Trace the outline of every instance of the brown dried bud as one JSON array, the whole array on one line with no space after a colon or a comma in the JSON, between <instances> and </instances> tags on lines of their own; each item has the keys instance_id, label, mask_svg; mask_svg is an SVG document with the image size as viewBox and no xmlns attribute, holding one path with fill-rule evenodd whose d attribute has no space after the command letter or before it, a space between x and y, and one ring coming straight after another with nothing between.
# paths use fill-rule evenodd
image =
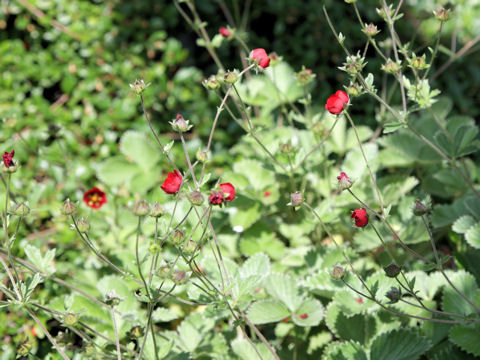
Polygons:
<instances>
[{"instance_id":1,"label":"brown dried bud","mask_svg":"<svg viewBox=\"0 0 480 360\"><path fill-rule=\"evenodd\" d=\"M346 273L343 267L339 266L334 266L333 270L331 275L334 280L341 280L345 277Z\"/></svg>"},{"instance_id":2,"label":"brown dried bud","mask_svg":"<svg viewBox=\"0 0 480 360\"><path fill-rule=\"evenodd\" d=\"M398 277L396 276L400 273L401 269L400 267L394 264L391 264L384 268L384 270L385 272L388 277L393 278Z\"/></svg>"},{"instance_id":3,"label":"brown dried bud","mask_svg":"<svg viewBox=\"0 0 480 360\"><path fill-rule=\"evenodd\" d=\"M63 207L63 213L68 216L69 215L73 215L77 212L77 208L75 204L73 203L68 199L64 202Z\"/></svg>"},{"instance_id":4,"label":"brown dried bud","mask_svg":"<svg viewBox=\"0 0 480 360\"><path fill-rule=\"evenodd\" d=\"M302 193L298 191L296 192L291 194L291 205L295 207L301 206L303 204L304 200L303 193Z\"/></svg>"},{"instance_id":5,"label":"brown dried bud","mask_svg":"<svg viewBox=\"0 0 480 360\"><path fill-rule=\"evenodd\" d=\"M150 206L147 201L143 200L141 200L136 202L133 208L133 214L140 217L148 215L150 212Z\"/></svg>"}]
</instances>

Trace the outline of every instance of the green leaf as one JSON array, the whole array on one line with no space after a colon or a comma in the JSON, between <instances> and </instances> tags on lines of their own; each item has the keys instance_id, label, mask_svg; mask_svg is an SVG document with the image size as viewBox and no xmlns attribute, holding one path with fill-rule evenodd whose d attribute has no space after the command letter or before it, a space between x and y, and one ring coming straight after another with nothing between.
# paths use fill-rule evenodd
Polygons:
<instances>
[{"instance_id":1,"label":"green leaf","mask_svg":"<svg viewBox=\"0 0 480 360\"><path fill-rule=\"evenodd\" d=\"M296 313L292 318L293 322L299 326L317 326L321 321L323 317L324 313L324 308L321 302L315 299L308 299L302 303L298 309L297 308ZM307 317L302 320L302 315Z\"/></svg>"},{"instance_id":2,"label":"green leaf","mask_svg":"<svg viewBox=\"0 0 480 360\"><path fill-rule=\"evenodd\" d=\"M39 283L43 282L43 278L39 273L35 273L35 275L31 276L29 276L25 282L21 282L20 291L22 295L22 297L24 301L28 301L31 295Z\"/></svg>"},{"instance_id":3,"label":"green leaf","mask_svg":"<svg viewBox=\"0 0 480 360\"><path fill-rule=\"evenodd\" d=\"M288 275L273 273L275 274L271 274L265 279L264 284L266 290L274 299L282 301L286 305L290 311L295 312L298 307L303 303L303 299L298 293L298 281L294 278Z\"/></svg>"},{"instance_id":4,"label":"green leaf","mask_svg":"<svg viewBox=\"0 0 480 360\"><path fill-rule=\"evenodd\" d=\"M322 357L322 360L367 360L368 357L363 348L359 343L354 342L350 341L345 343L335 342L332 343L326 348Z\"/></svg>"},{"instance_id":5,"label":"green leaf","mask_svg":"<svg viewBox=\"0 0 480 360\"><path fill-rule=\"evenodd\" d=\"M404 122L393 122L385 124L384 123L384 128L383 133L385 134L394 132L402 128L405 128L406 126Z\"/></svg>"},{"instance_id":6,"label":"green leaf","mask_svg":"<svg viewBox=\"0 0 480 360\"><path fill-rule=\"evenodd\" d=\"M158 147L154 146L144 134L134 131L127 131L122 135L120 142L120 151L131 161L139 165L143 170L147 171L159 161L161 156Z\"/></svg>"},{"instance_id":7,"label":"green leaf","mask_svg":"<svg viewBox=\"0 0 480 360\"><path fill-rule=\"evenodd\" d=\"M258 191L262 190L268 186L274 184L275 180L274 173L264 168L264 164L259 161L255 160L248 159L244 159L234 163L233 168L234 172L245 176L249 181L249 185L254 189Z\"/></svg>"},{"instance_id":8,"label":"green leaf","mask_svg":"<svg viewBox=\"0 0 480 360\"><path fill-rule=\"evenodd\" d=\"M155 322L169 322L178 318L178 317L175 313L170 310L166 308L160 307L159 307L152 313L152 317Z\"/></svg>"},{"instance_id":9,"label":"green leaf","mask_svg":"<svg viewBox=\"0 0 480 360\"><path fill-rule=\"evenodd\" d=\"M450 286L446 283L442 300L442 308L444 311L466 316L475 312L475 309L461 296ZM455 273L450 272L446 272L446 274L457 289L472 301L475 301L480 291L477 286L475 279L471 274L462 270Z\"/></svg>"},{"instance_id":10,"label":"green leaf","mask_svg":"<svg viewBox=\"0 0 480 360\"><path fill-rule=\"evenodd\" d=\"M468 326L460 325L453 327L450 332L449 337L450 341L452 342L468 353L478 356L480 356L480 343L479 338L480 330L480 326L477 322L477 324Z\"/></svg>"},{"instance_id":11,"label":"green leaf","mask_svg":"<svg viewBox=\"0 0 480 360\"><path fill-rule=\"evenodd\" d=\"M251 275L256 275L267 276L270 271L270 263L269 259L267 255L263 253L257 253L246 260L242 266L239 271L241 277L247 277Z\"/></svg>"},{"instance_id":12,"label":"green leaf","mask_svg":"<svg viewBox=\"0 0 480 360\"><path fill-rule=\"evenodd\" d=\"M454 222L451 229L457 233L463 234L467 232L476 222L474 218L473 217L468 215L464 215L459 218Z\"/></svg>"},{"instance_id":13,"label":"green leaf","mask_svg":"<svg viewBox=\"0 0 480 360\"><path fill-rule=\"evenodd\" d=\"M468 230L465 234L465 238L468 244L475 248L480 249L480 223L477 223Z\"/></svg>"},{"instance_id":14,"label":"green leaf","mask_svg":"<svg viewBox=\"0 0 480 360\"><path fill-rule=\"evenodd\" d=\"M27 244L24 249L26 255L30 262L41 270L45 273L49 275L53 274L55 271L55 267L51 264L55 256L56 249L52 249L47 251L43 257L39 249L32 245Z\"/></svg>"},{"instance_id":15,"label":"green leaf","mask_svg":"<svg viewBox=\"0 0 480 360\"><path fill-rule=\"evenodd\" d=\"M101 181L108 185L112 186L116 186L129 181L133 177L141 170L136 164L129 162L122 157L112 157L114 158L109 158L99 165L97 172L97 175Z\"/></svg>"},{"instance_id":16,"label":"green leaf","mask_svg":"<svg viewBox=\"0 0 480 360\"><path fill-rule=\"evenodd\" d=\"M238 338L231 342L232 351L242 360L249 360L260 359L255 349L252 345L248 340ZM267 360L274 360L273 356L266 346L262 343L256 342L258 343L254 343L261 356L262 359Z\"/></svg>"},{"instance_id":17,"label":"green leaf","mask_svg":"<svg viewBox=\"0 0 480 360\"><path fill-rule=\"evenodd\" d=\"M340 307L333 300L328 306L325 314L326 318L326 323L328 327L335 336L343 340L352 340L363 344L367 344L371 337L375 335L375 330L376 326L375 321L372 317L360 314L348 317L342 312Z\"/></svg>"},{"instance_id":18,"label":"green leaf","mask_svg":"<svg viewBox=\"0 0 480 360\"><path fill-rule=\"evenodd\" d=\"M406 360L413 360L417 359L432 346L428 338L422 337L412 330L400 329L385 333L380 335L374 339L370 349L370 359Z\"/></svg>"},{"instance_id":19,"label":"green leaf","mask_svg":"<svg viewBox=\"0 0 480 360\"><path fill-rule=\"evenodd\" d=\"M280 301L276 300L263 300L255 302L251 305L247 313L248 318L255 324L262 324L281 321L283 319L290 316L290 312L286 306Z\"/></svg>"},{"instance_id":20,"label":"green leaf","mask_svg":"<svg viewBox=\"0 0 480 360\"><path fill-rule=\"evenodd\" d=\"M311 355L316 350L320 349L332 341L332 335L327 331L322 331L322 332L309 336L309 344L307 352L307 354Z\"/></svg>"}]
</instances>

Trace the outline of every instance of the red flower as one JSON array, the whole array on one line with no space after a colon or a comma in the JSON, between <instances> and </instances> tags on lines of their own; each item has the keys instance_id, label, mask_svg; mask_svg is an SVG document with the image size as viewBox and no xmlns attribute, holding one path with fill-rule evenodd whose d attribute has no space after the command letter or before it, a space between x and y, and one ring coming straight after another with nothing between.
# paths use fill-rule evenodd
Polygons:
<instances>
[{"instance_id":1,"label":"red flower","mask_svg":"<svg viewBox=\"0 0 480 360\"><path fill-rule=\"evenodd\" d=\"M340 172L340 175L338 176L337 177L339 188L342 190L349 189L353 184L352 182L346 174L345 172Z\"/></svg>"},{"instance_id":2,"label":"red flower","mask_svg":"<svg viewBox=\"0 0 480 360\"><path fill-rule=\"evenodd\" d=\"M213 191L209 197L209 200L210 204L215 205L219 205L223 203L224 199L224 197L223 192L219 191Z\"/></svg>"},{"instance_id":3,"label":"red flower","mask_svg":"<svg viewBox=\"0 0 480 360\"><path fill-rule=\"evenodd\" d=\"M224 27L220 27L219 29L219 33L224 37L229 37L233 34L232 33L228 28Z\"/></svg>"},{"instance_id":4,"label":"red flower","mask_svg":"<svg viewBox=\"0 0 480 360\"><path fill-rule=\"evenodd\" d=\"M6 152L2 156L5 167L8 168L13 164L13 158L15 153L16 152L12 149L10 153Z\"/></svg>"},{"instance_id":5,"label":"red flower","mask_svg":"<svg viewBox=\"0 0 480 360\"><path fill-rule=\"evenodd\" d=\"M271 191L267 190L266 190L263 195L265 197L269 197L271 195Z\"/></svg>"},{"instance_id":6,"label":"red flower","mask_svg":"<svg viewBox=\"0 0 480 360\"><path fill-rule=\"evenodd\" d=\"M355 219L355 225L358 227L364 227L368 224L369 216L367 212L364 208L359 208L361 209L354 210L351 215L351 218Z\"/></svg>"},{"instance_id":7,"label":"red flower","mask_svg":"<svg viewBox=\"0 0 480 360\"><path fill-rule=\"evenodd\" d=\"M250 59L252 60L256 63L261 67L263 68L267 68L269 66L270 62L270 56L269 58L265 50L266 49L261 48L257 48L257 49L252 50L250 54Z\"/></svg>"},{"instance_id":8,"label":"red flower","mask_svg":"<svg viewBox=\"0 0 480 360\"><path fill-rule=\"evenodd\" d=\"M301 314L299 317L302 319L304 319L308 318L308 314L304 313L305 314Z\"/></svg>"},{"instance_id":9,"label":"red flower","mask_svg":"<svg viewBox=\"0 0 480 360\"><path fill-rule=\"evenodd\" d=\"M360 297L354 299L360 304L363 304L363 299Z\"/></svg>"},{"instance_id":10,"label":"red flower","mask_svg":"<svg viewBox=\"0 0 480 360\"><path fill-rule=\"evenodd\" d=\"M325 107L331 114L340 114L343 110L345 106L349 101L349 97L344 91L340 90L335 93L335 94L330 96L327 100Z\"/></svg>"},{"instance_id":11,"label":"red flower","mask_svg":"<svg viewBox=\"0 0 480 360\"><path fill-rule=\"evenodd\" d=\"M168 173L167 177L161 186L161 189L168 194L174 194L178 192L182 183L182 177L179 171L175 169L173 173Z\"/></svg>"},{"instance_id":12,"label":"red flower","mask_svg":"<svg viewBox=\"0 0 480 360\"><path fill-rule=\"evenodd\" d=\"M221 191L227 196L223 199L227 202L233 201L235 197L235 190L234 186L230 183L224 183L219 185L221 190Z\"/></svg>"},{"instance_id":13,"label":"red flower","mask_svg":"<svg viewBox=\"0 0 480 360\"><path fill-rule=\"evenodd\" d=\"M96 187L95 187L91 189L84 193L83 200L86 204L88 206L94 209L98 209L104 204L107 202L106 194L98 188Z\"/></svg>"}]
</instances>

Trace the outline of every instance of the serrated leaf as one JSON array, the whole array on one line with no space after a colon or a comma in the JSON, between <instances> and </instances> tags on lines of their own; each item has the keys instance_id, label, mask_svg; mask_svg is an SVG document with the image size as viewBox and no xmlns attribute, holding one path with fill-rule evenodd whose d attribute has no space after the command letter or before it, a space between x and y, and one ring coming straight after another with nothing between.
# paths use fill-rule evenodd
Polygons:
<instances>
[{"instance_id":1,"label":"serrated leaf","mask_svg":"<svg viewBox=\"0 0 480 360\"><path fill-rule=\"evenodd\" d=\"M445 311L464 316L466 316L475 312L474 308L448 284L446 283L442 300L442 309ZM477 298L480 291L473 276L463 270L452 274L451 272L446 273L450 280L455 286L464 296L473 301Z\"/></svg>"},{"instance_id":2,"label":"serrated leaf","mask_svg":"<svg viewBox=\"0 0 480 360\"><path fill-rule=\"evenodd\" d=\"M51 264L55 256L56 249L48 250L43 256L39 249L32 245L27 244L24 249L25 253L32 264L33 264L45 273L49 275L53 274L55 272L55 268Z\"/></svg>"},{"instance_id":3,"label":"serrated leaf","mask_svg":"<svg viewBox=\"0 0 480 360\"><path fill-rule=\"evenodd\" d=\"M39 273L35 273L34 275L29 277L26 281L21 283L20 290L22 297L24 301L28 301L31 295L39 283L43 282L43 278Z\"/></svg>"},{"instance_id":4,"label":"serrated leaf","mask_svg":"<svg viewBox=\"0 0 480 360\"><path fill-rule=\"evenodd\" d=\"M246 260L239 271L241 277L247 277L251 275L258 275L265 276L269 274L270 270L270 263L269 259L267 255L263 253L257 253Z\"/></svg>"},{"instance_id":5,"label":"serrated leaf","mask_svg":"<svg viewBox=\"0 0 480 360\"><path fill-rule=\"evenodd\" d=\"M406 360L413 360L417 359L426 351L431 347L430 341L426 338L419 335L412 330L400 329L385 333L380 335L373 340L370 350L370 359Z\"/></svg>"},{"instance_id":6,"label":"serrated leaf","mask_svg":"<svg viewBox=\"0 0 480 360\"><path fill-rule=\"evenodd\" d=\"M120 150L128 159L137 164L145 171L146 171L155 165L160 159L160 153L157 147L152 144L146 136L142 133L134 131L127 131L122 135L120 142Z\"/></svg>"},{"instance_id":7,"label":"serrated leaf","mask_svg":"<svg viewBox=\"0 0 480 360\"><path fill-rule=\"evenodd\" d=\"M320 323L323 318L324 312L324 308L321 302L315 299L308 299L304 301L296 311L296 314L292 318L293 322L299 326L316 326Z\"/></svg>"},{"instance_id":8,"label":"serrated leaf","mask_svg":"<svg viewBox=\"0 0 480 360\"><path fill-rule=\"evenodd\" d=\"M468 215L464 215L459 218L454 222L452 226L452 230L456 232L461 234L465 233L476 223L475 219L471 216Z\"/></svg>"},{"instance_id":9,"label":"serrated leaf","mask_svg":"<svg viewBox=\"0 0 480 360\"><path fill-rule=\"evenodd\" d=\"M450 341L452 342L468 353L478 356L480 356L480 340L479 336L480 332L480 325L478 324L467 326L459 325L452 328L450 332L449 337Z\"/></svg>"},{"instance_id":10,"label":"serrated leaf","mask_svg":"<svg viewBox=\"0 0 480 360\"><path fill-rule=\"evenodd\" d=\"M363 348L359 343L354 342L350 341L345 343L333 342L326 348L324 353L321 360L367 360L368 357Z\"/></svg>"},{"instance_id":11,"label":"serrated leaf","mask_svg":"<svg viewBox=\"0 0 480 360\"><path fill-rule=\"evenodd\" d=\"M248 340L239 338L232 341L231 346L234 353L242 360L256 360L260 358L252 344ZM274 360L272 353L268 349L263 343L253 343L260 354L260 355L263 360Z\"/></svg>"},{"instance_id":12,"label":"serrated leaf","mask_svg":"<svg viewBox=\"0 0 480 360\"><path fill-rule=\"evenodd\" d=\"M465 234L465 238L468 244L477 249L480 249L480 223L477 223L468 230Z\"/></svg>"},{"instance_id":13,"label":"serrated leaf","mask_svg":"<svg viewBox=\"0 0 480 360\"><path fill-rule=\"evenodd\" d=\"M169 322L178 318L178 316L173 312L166 308L160 307L159 307L152 313L152 317L155 322Z\"/></svg>"},{"instance_id":14,"label":"serrated leaf","mask_svg":"<svg viewBox=\"0 0 480 360\"><path fill-rule=\"evenodd\" d=\"M260 191L271 185L275 183L274 173L264 168L264 164L259 161L249 159L245 159L234 163L233 168L234 172L246 176L249 181L250 186L255 190Z\"/></svg>"},{"instance_id":15,"label":"serrated leaf","mask_svg":"<svg viewBox=\"0 0 480 360\"><path fill-rule=\"evenodd\" d=\"M375 329L376 327L375 320L371 317L363 315L355 315L347 318L338 305L332 302L328 306L326 312L326 322L329 329L339 338L343 340L352 340L364 344L368 343L370 338L375 335Z\"/></svg>"},{"instance_id":16,"label":"serrated leaf","mask_svg":"<svg viewBox=\"0 0 480 360\"><path fill-rule=\"evenodd\" d=\"M295 312L298 307L303 303L303 299L298 293L297 280L290 276L282 274L271 274L264 280L264 285L266 290L274 299L279 300L285 304L291 312Z\"/></svg>"},{"instance_id":17,"label":"serrated leaf","mask_svg":"<svg viewBox=\"0 0 480 360\"><path fill-rule=\"evenodd\" d=\"M112 186L116 186L127 182L138 173L142 170L140 167L134 163L129 162L121 157L112 157L114 158L109 158L99 165L97 172L97 175L101 181L108 185Z\"/></svg>"},{"instance_id":18,"label":"serrated leaf","mask_svg":"<svg viewBox=\"0 0 480 360\"><path fill-rule=\"evenodd\" d=\"M283 319L290 316L290 312L288 308L281 302L277 300L263 300L255 302L251 305L247 313L248 318L255 324L262 324L281 321Z\"/></svg>"}]
</instances>

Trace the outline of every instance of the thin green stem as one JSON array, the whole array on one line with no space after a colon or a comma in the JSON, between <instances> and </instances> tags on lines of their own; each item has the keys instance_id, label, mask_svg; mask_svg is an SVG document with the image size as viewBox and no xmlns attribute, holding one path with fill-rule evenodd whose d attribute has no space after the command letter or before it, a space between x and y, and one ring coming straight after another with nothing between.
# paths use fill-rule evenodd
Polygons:
<instances>
[{"instance_id":1,"label":"thin green stem","mask_svg":"<svg viewBox=\"0 0 480 360\"><path fill-rule=\"evenodd\" d=\"M114 328L115 338L117 349L117 359L120 360L121 360L121 353L120 342L118 332L118 330L115 317L115 312L113 308L114 307L111 307L111 311L113 326Z\"/></svg>"}]
</instances>

